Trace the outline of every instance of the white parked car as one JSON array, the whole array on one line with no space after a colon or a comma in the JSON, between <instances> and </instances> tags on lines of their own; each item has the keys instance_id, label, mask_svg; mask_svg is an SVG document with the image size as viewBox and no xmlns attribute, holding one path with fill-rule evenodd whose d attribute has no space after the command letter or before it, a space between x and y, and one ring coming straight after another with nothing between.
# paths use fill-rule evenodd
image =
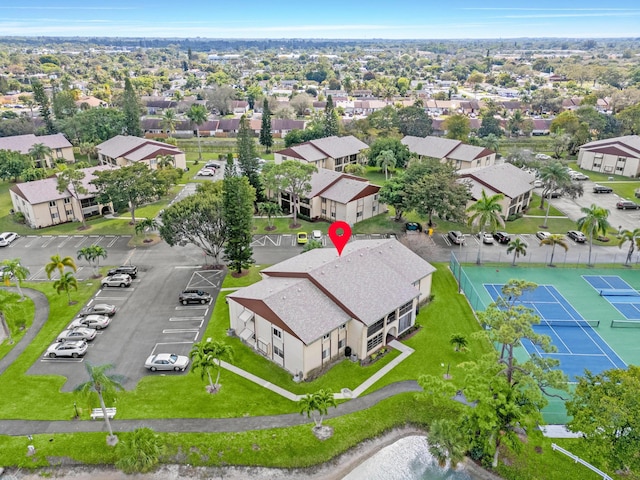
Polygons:
<instances>
[{"instance_id":1,"label":"white parked car","mask_svg":"<svg viewBox=\"0 0 640 480\"><path fill-rule=\"evenodd\" d=\"M215 176L216 173L215 170L208 168L203 168L198 172L198 176Z\"/></svg>"},{"instance_id":2,"label":"white parked car","mask_svg":"<svg viewBox=\"0 0 640 480\"><path fill-rule=\"evenodd\" d=\"M0 247L3 247L8 246L20 236L17 233L13 232L2 232L4 233L0 233Z\"/></svg>"},{"instance_id":3,"label":"white parked car","mask_svg":"<svg viewBox=\"0 0 640 480\"><path fill-rule=\"evenodd\" d=\"M98 330L108 327L111 321L111 317L100 315L86 315L88 316L75 318L68 328L70 329L78 327L86 327Z\"/></svg>"},{"instance_id":4,"label":"white parked car","mask_svg":"<svg viewBox=\"0 0 640 480\"><path fill-rule=\"evenodd\" d=\"M492 234L487 232L485 232L482 236L482 242L485 244L492 244L494 243L494 239ZM480 239L481 235L479 232L477 235L478 239Z\"/></svg>"},{"instance_id":5,"label":"white parked car","mask_svg":"<svg viewBox=\"0 0 640 480\"><path fill-rule=\"evenodd\" d=\"M57 342L51 345L45 353L45 356L52 358L63 357L68 357L77 358L85 355L88 347L87 343L83 340L77 341Z\"/></svg>"},{"instance_id":6,"label":"white parked car","mask_svg":"<svg viewBox=\"0 0 640 480\"><path fill-rule=\"evenodd\" d=\"M72 329L68 329L61 332L57 339L58 342L72 341L79 340L91 341L95 338L97 334L97 330L93 328L81 327L77 327Z\"/></svg>"},{"instance_id":7,"label":"white parked car","mask_svg":"<svg viewBox=\"0 0 640 480\"><path fill-rule=\"evenodd\" d=\"M313 230L311 234L311 239L317 241L321 241L323 236L321 231L319 230Z\"/></svg>"},{"instance_id":8,"label":"white parked car","mask_svg":"<svg viewBox=\"0 0 640 480\"><path fill-rule=\"evenodd\" d=\"M115 274L117 275L106 276L101 282L102 287L110 286L117 287L130 287L132 280L130 276L126 274Z\"/></svg>"},{"instance_id":9,"label":"white parked car","mask_svg":"<svg viewBox=\"0 0 640 480\"><path fill-rule=\"evenodd\" d=\"M536 237L541 240L548 238L551 236L551 233L544 231L540 231L536 232Z\"/></svg>"},{"instance_id":10,"label":"white parked car","mask_svg":"<svg viewBox=\"0 0 640 480\"><path fill-rule=\"evenodd\" d=\"M148 356L144 366L151 371L165 371L169 370L178 371L184 371L189 364L189 358L185 356L175 354L163 353Z\"/></svg>"}]
</instances>

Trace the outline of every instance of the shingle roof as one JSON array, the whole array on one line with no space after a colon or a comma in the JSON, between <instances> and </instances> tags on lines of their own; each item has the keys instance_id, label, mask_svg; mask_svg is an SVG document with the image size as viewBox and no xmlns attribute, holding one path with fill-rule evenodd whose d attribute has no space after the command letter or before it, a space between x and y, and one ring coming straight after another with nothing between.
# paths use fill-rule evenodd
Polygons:
<instances>
[{"instance_id":1,"label":"shingle roof","mask_svg":"<svg viewBox=\"0 0 640 480\"><path fill-rule=\"evenodd\" d=\"M459 171L460 178L470 179L471 194L473 198L479 198L484 187L488 187L495 192L504 194L506 197L515 198L524 193L533 189L532 183L535 179L533 175L522 170L509 163L504 164L472 168Z\"/></svg>"},{"instance_id":2,"label":"shingle roof","mask_svg":"<svg viewBox=\"0 0 640 480\"><path fill-rule=\"evenodd\" d=\"M369 146L367 144L352 136L340 137L332 136L314 140L291 147L288 149L277 152L284 155L291 156L313 162L321 160L325 158L333 158L335 159L358 154ZM295 155L290 154L295 151Z\"/></svg>"},{"instance_id":3,"label":"shingle roof","mask_svg":"<svg viewBox=\"0 0 640 480\"><path fill-rule=\"evenodd\" d=\"M32 134L13 136L0 138L0 150L5 150L16 151L27 155L29 151L35 144L41 143L52 149L63 148L70 148L72 145L63 134L59 133L58 134L39 136Z\"/></svg>"},{"instance_id":4,"label":"shingle roof","mask_svg":"<svg viewBox=\"0 0 640 480\"><path fill-rule=\"evenodd\" d=\"M627 153L628 157L640 158L640 136L636 135L629 135L590 142L585 144L580 147L581 151L583 149L591 151L599 151L603 148L615 146Z\"/></svg>"},{"instance_id":5,"label":"shingle roof","mask_svg":"<svg viewBox=\"0 0 640 480\"><path fill-rule=\"evenodd\" d=\"M470 161L490 155L494 152L486 148L482 147L465 144L461 144L446 157L453 160Z\"/></svg>"},{"instance_id":6,"label":"shingle roof","mask_svg":"<svg viewBox=\"0 0 640 480\"><path fill-rule=\"evenodd\" d=\"M432 157L440 159L444 158L457 147L463 143L458 140L449 139L431 136L426 137L406 136L400 142L408 147L410 151L419 155L424 156Z\"/></svg>"},{"instance_id":7,"label":"shingle roof","mask_svg":"<svg viewBox=\"0 0 640 480\"><path fill-rule=\"evenodd\" d=\"M168 153L174 155L182 153L177 147L164 143L138 137L118 135L98 145L97 149L101 154L111 158L124 158L131 161L136 161L148 158L153 158L159 155Z\"/></svg>"}]
</instances>

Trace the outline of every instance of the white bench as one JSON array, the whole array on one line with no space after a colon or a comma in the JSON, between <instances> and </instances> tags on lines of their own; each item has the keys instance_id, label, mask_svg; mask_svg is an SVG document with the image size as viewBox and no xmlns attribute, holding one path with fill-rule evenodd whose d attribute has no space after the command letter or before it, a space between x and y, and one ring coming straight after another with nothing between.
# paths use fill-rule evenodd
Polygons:
<instances>
[{"instance_id":1,"label":"white bench","mask_svg":"<svg viewBox=\"0 0 640 480\"><path fill-rule=\"evenodd\" d=\"M102 408L94 408L93 410L92 408L91 416L90 414L92 420L99 419L104 419L104 412L103 412ZM110 419L115 417L116 413L116 407L107 407L106 410L107 415Z\"/></svg>"}]
</instances>

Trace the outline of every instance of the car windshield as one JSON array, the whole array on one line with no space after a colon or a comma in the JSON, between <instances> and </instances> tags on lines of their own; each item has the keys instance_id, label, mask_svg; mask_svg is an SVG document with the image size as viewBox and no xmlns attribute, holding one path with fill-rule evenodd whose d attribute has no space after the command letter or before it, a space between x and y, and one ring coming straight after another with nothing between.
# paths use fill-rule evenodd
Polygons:
<instances>
[{"instance_id":1,"label":"car windshield","mask_svg":"<svg viewBox=\"0 0 640 480\"><path fill-rule=\"evenodd\" d=\"M178 355L174 354L171 354L169 358L170 363L176 363L177 359L178 359Z\"/></svg>"}]
</instances>

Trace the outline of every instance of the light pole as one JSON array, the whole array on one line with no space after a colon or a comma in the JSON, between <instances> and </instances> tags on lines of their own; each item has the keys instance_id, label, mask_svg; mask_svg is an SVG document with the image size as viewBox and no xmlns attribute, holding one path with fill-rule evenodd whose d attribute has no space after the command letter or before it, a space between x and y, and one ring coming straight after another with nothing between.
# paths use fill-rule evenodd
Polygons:
<instances>
[{"instance_id":1,"label":"light pole","mask_svg":"<svg viewBox=\"0 0 640 480\"><path fill-rule=\"evenodd\" d=\"M451 379L450 370L450 363L448 363L446 372L443 376L443 377L445 380L449 380ZM441 367L443 367L444 369L445 364L443 363L441 363Z\"/></svg>"}]
</instances>

